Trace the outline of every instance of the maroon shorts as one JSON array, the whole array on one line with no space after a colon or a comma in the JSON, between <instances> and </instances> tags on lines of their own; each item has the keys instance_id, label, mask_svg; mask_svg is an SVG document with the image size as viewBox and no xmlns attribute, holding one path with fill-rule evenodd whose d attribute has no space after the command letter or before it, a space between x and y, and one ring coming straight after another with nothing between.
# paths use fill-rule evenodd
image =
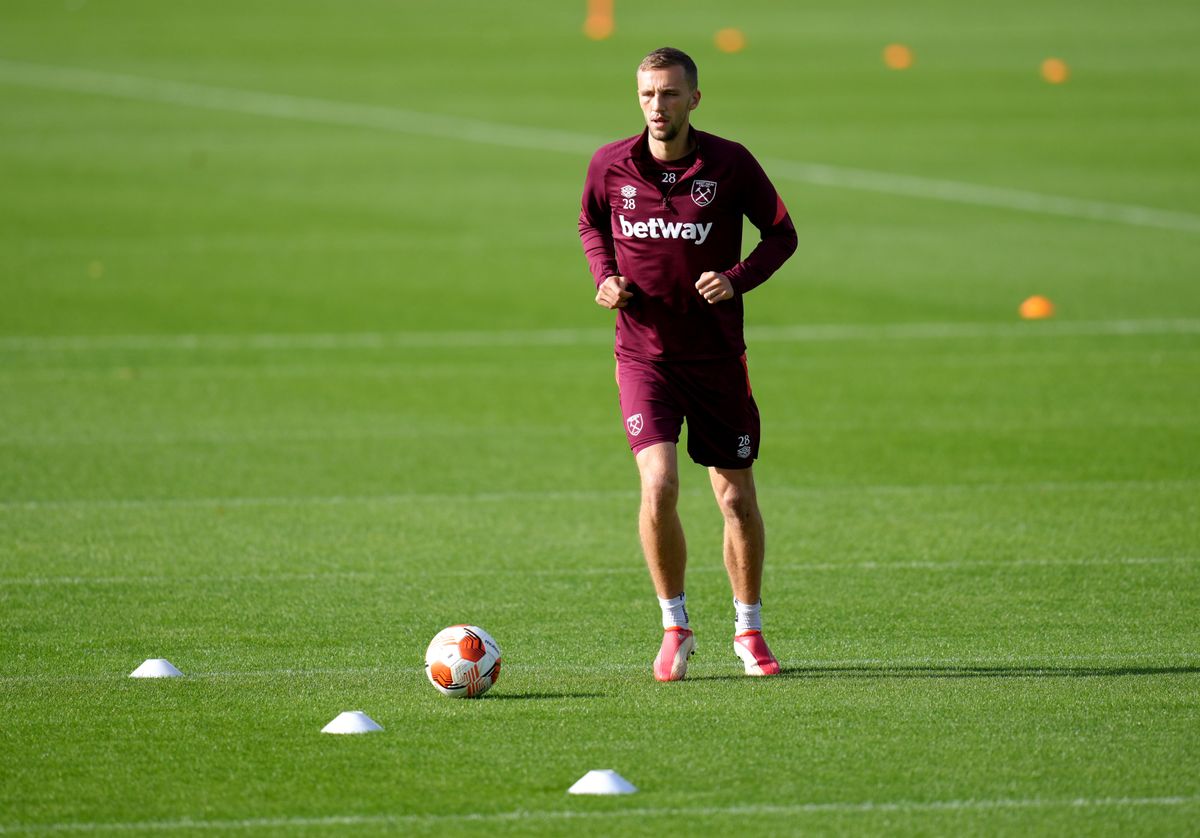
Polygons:
<instances>
[{"instance_id":1,"label":"maroon shorts","mask_svg":"<svg viewBox=\"0 0 1200 838\"><path fill-rule=\"evenodd\" d=\"M745 355L729 360L682 362L658 362L627 358L618 359L616 374L627 439L634 454L653 444L664 442L678 443L682 424L686 420L688 428L688 452L693 461L703 466L730 469L748 468L758 456L760 425L759 413L751 391Z\"/></svg>"}]
</instances>

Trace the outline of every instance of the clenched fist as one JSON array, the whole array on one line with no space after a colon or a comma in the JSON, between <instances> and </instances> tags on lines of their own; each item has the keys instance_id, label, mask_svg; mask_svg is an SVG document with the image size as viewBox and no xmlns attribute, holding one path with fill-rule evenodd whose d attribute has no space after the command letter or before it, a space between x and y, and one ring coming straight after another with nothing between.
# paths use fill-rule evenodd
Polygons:
<instances>
[{"instance_id":1,"label":"clenched fist","mask_svg":"<svg viewBox=\"0 0 1200 838\"><path fill-rule=\"evenodd\" d=\"M608 276L600 286L595 299L597 304L608 309L624 308L633 294L627 290L628 281L622 276Z\"/></svg>"},{"instance_id":2,"label":"clenched fist","mask_svg":"<svg viewBox=\"0 0 1200 838\"><path fill-rule=\"evenodd\" d=\"M734 296L734 290L730 281L723 273L708 271L702 274L695 285L697 290L705 300L711 304L730 299Z\"/></svg>"}]
</instances>

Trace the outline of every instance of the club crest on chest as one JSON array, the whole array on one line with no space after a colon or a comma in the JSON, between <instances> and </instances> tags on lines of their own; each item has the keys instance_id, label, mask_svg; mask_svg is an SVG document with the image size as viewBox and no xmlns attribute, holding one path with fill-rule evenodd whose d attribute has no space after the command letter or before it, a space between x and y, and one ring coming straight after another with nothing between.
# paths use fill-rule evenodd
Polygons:
<instances>
[{"instance_id":1,"label":"club crest on chest","mask_svg":"<svg viewBox=\"0 0 1200 838\"><path fill-rule=\"evenodd\" d=\"M692 183L691 197L695 204L702 207L707 206L714 200L718 185L716 181L696 179Z\"/></svg>"}]
</instances>

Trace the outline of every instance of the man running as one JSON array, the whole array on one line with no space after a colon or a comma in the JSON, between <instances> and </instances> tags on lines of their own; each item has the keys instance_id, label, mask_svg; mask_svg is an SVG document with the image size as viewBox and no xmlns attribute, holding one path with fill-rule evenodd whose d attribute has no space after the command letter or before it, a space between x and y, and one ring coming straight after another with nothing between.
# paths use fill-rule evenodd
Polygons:
<instances>
[{"instance_id":1,"label":"man running","mask_svg":"<svg viewBox=\"0 0 1200 838\"><path fill-rule=\"evenodd\" d=\"M755 158L741 145L692 128L689 118L701 100L695 62L679 49L663 48L651 52L637 68L638 95L647 127L638 135L601 147L590 161L582 199L579 232L597 289L596 304L617 311L615 349L620 400L628 441L635 456L641 479L640 540L662 611L664 636L652 669L658 681L682 680L695 645L685 601L686 542L677 510L679 484L677 446L683 421L688 423L688 455L709 469L714 494L724 517L724 560L734 597L735 617L733 648L749 675L777 675L780 666L762 636L761 589L765 536L751 468L759 449L759 414L750 387L743 335L743 296L769 278L796 249L797 235L785 206ZM760 241L746 259L740 259L743 216L760 231Z\"/></svg>"}]
</instances>

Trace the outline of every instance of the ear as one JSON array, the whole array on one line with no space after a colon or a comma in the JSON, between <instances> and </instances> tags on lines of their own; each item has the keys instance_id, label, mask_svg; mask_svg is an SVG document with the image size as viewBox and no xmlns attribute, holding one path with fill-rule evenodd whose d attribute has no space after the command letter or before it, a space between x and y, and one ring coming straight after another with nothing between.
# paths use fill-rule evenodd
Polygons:
<instances>
[{"instance_id":1,"label":"ear","mask_svg":"<svg viewBox=\"0 0 1200 838\"><path fill-rule=\"evenodd\" d=\"M689 110L695 110L699 105L701 97L701 93L699 89L696 89L692 94L689 106Z\"/></svg>"}]
</instances>

